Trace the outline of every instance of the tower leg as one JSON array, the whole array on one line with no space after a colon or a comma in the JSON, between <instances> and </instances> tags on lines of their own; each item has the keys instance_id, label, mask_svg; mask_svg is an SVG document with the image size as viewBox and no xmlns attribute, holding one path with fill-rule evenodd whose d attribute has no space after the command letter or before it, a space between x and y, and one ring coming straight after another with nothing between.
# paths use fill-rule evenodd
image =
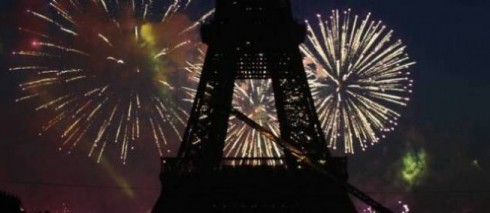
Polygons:
<instances>
[{"instance_id":1,"label":"tower leg","mask_svg":"<svg viewBox=\"0 0 490 213\"><path fill-rule=\"evenodd\" d=\"M210 47L205 61L189 121L183 137L183 142L179 151L179 158L190 159L198 164L202 164L206 168L219 166L223 153L223 148L226 135L231 107L234 84L237 67L237 60L234 54L224 54L215 50Z\"/></svg>"},{"instance_id":2,"label":"tower leg","mask_svg":"<svg viewBox=\"0 0 490 213\"><path fill-rule=\"evenodd\" d=\"M310 91L300 54L299 49L284 50L284 54L276 55L271 68L272 83L274 91L278 117L280 122L281 138L294 142L309 156L314 160L318 161L331 159L331 157L326 147L324 147L325 142L324 137L314 105L313 99Z\"/></svg>"}]
</instances>

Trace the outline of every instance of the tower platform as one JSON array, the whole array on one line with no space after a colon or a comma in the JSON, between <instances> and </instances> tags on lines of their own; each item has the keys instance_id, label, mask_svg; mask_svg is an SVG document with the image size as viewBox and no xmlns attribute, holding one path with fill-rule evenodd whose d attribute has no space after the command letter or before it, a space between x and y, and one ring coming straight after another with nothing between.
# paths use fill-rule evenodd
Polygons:
<instances>
[{"instance_id":1,"label":"tower platform","mask_svg":"<svg viewBox=\"0 0 490 213\"><path fill-rule=\"evenodd\" d=\"M154 212L224 212L235 213L246 212L275 213L296 212L294 213L357 212L344 189L339 185L325 179L325 177L307 168L288 168L284 165L278 166L260 166L244 165L242 161L274 161L278 163L285 159L223 159L221 166L212 170L200 171L196 168L188 167L184 169L178 165L181 159L173 158L162 160L162 171L161 175L162 191L159 201L155 207ZM346 169L346 158L336 158L337 167ZM346 181L347 175L344 169L342 176ZM236 164L241 166L232 166Z\"/></svg>"}]
</instances>

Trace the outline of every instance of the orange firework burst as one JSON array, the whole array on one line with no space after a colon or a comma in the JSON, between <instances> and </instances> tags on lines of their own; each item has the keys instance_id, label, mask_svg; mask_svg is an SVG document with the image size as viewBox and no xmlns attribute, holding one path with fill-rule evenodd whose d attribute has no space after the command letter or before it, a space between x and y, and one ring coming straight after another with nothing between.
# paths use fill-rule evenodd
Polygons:
<instances>
[{"instance_id":1,"label":"orange firework burst","mask_svg":"<svg viewBox=\"0 0 490 213\"><path fill-rule=\"evenodd\" d=\"M82 144L88 144L89 156L96 156L98 162L109 147L117 147L120 158L125 164L129 152L141 138L147 135L152 138L160 156L171 154L173 147L177 146L186 115L179 98L180 90L177 86L183 77L177 72L184 64L194 49L191 44L197 34L193 29L199 23L189 21L181 12L191 1L139 1L97 0L80 2L75 0L52 0L43 8L34 8L26 10L26 24L20 26L19 31L29 40L28 44L12 52L14 64L10 69L11 72L21 72L26 80L19 85L24 94L16 100L38 103L36 110L45 112L53 117L43 125L41 135L53 133L61 137L60 149L70 152Z\"/></svg>"}]
</instances>

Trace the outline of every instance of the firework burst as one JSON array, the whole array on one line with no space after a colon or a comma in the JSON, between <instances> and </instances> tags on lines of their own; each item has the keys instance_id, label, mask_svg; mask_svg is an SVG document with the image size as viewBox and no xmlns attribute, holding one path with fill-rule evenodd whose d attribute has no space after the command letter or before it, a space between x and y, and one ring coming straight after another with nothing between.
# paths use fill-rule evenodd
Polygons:
<instances>
[{"instance_id":1,"label":"firework burst","mask_svg":"<svg viewBox=\"0 0 490 213\"><path fill-rule=\"evenodd\" d=\"M20 72L27 80L19 85L23 93L16 101L30 101L38 104L35 111L44 111L52 117L42 128L41 136L51 132L61 137L60 150L72 151L82 144L89 150L89 156L95 156L99 162L109 147L116 147L120 159L125 163L129 152L139 141L153 140L160 156L170 154L177 146L186 115L179 98L179 89L175 87L181 79L176 71L183 66L194 48L189 45L195 34L191 28L198 24L187 20L179 11L189 4L191 0L156 1L138 0L96 0L88 1L66 0L50 0L45 7L26 10L26 24L19 27L19 31L29 40L28 44L13 52L14 65L10 68L10 72Z\"/></svg>"},{"instance_id":2,"label":"firework burst","mask_svg":"<svg viewBox=\"0 0 490 213\"><path fill-rule=\"evenodd\" d=\"M327 139L328 147L335 149L343 143L345 153L354 153L356 143L363 150L376 143L388 133L394 130L400 117L399 108L407 105L412 88L412 82L408 68L415 63L408 58L401 40L393 40L393 31L387 29L381 21L372 21L369 14L363 19L357 16L352 16L350 10L342 12L334 10L327 21L318 14L318 26L313 26L306 20L308 36L306 43L300 47L305 57L305 64L312 92L322 125Z\"/></svg>"},{"instance_id":3,"label":"firework burst","mask_svg":"<svg viewBox=\"0 0 490 213\"><path fill-rule=\"evenodd\" d=\"M280 160L254 160L254 158L278 158L282 156L283 152L280 146L232 115L230 118L223 154L225 158L240 159L231 161L233 164L242 165L255 165L265 163L269 165L281 164ZM232 106L262 126L267 128L276 135L280 135L279 130L279 124L277 120L271 80L239 80L235 81ZM206 54L201 50L201 57L198 63L188 63L187 70L193 86L186 87L187 95L186 101L192 102L196 93L195 86L199 81L202 67L203 57Z\"/></svg>"},{"instance_id":4,"label":"firework burst","mask_svg":"<svg viewBox=\"0 0 490 213\"><path fill-rule=\"evenodd\" d=\"M279 135L279 124L275 115L275 108L273 92L270 80L245 80L236 82L235 87L232 104L234 108L238 110L262 126L267 128L276 135ZM224 148L224 154L226 157L239 158L276 158L282 156L282 149L273 141L267 138L259 132L252 128L242 121L232 116L229 124L227 141ZM264 162L271 164L276 164L274 160Z\"/></svg>"}]
</instances>

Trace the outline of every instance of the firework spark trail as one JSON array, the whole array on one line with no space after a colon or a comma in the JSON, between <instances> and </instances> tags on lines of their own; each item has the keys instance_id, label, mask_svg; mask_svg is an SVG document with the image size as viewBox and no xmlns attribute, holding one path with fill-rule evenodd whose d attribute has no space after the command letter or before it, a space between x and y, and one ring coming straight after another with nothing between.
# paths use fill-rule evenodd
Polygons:
<instances>
[{"instance_id":1,"label":"firework spark trail","mask_svg":"<svg viewBox=\"0 0 490 213\"><path fill-rule=\"evenodd\" d=\"M163 2L140 0L121 1L117 0L95 0L82 2L71 0L51 0L46 5L49 9L33 8L26 10L26 19L32 20L25 26L19 26L18 31L31 41L28 46L11 52L15 63L9 70L22 73L26 80L18 85L24 94L15 102L37 102L36 111L44 111L53 116L42 128L40 135L45 135L52 131L60 135L62 142L59 149L66 150L70 153L82 143L92 143L87 148L90 156L95 155L99 163L109 147L119 146L118 154L124 164L127 160L129 151L133 149L137 140L141 140L145 134L154 141L160 155L171 152L180 140L180 132L183 128L187 115L179 102L177 85L179 81L177 70L184 65L189 51L193 50L190 44L196 33L192 31L200 24L202 18L195 22L188 21L181 13L191 2L191 0L170 0ZM149 133L141 133L147 129Z\"/></svg>"},{"instance_id":2,"label":"firework spark trail","mask_svg":"<svg viewBox=\"0 0 490 213\"><path fill-rule=\"evenodd\" d=\"M381 21L372 21L369 14L362 20L357 16L352 16L350 10L342 12L334 10L327 21L318 14L318 26L314 27L306 20L308 36L307 41L300 48L305 57L304 62L315 102L327 139L328 147L335 149L342 144L346 153L354 153L357 145L363 150L376 143L389 132L393 131L400 116L398 109L408 104L413 82L410 78L409 67L415 64L409 58L405 52L405 47L400 40L393 41L393 31L388 31Z\"/></svg>"},{"instance_id":3,"label":"firework spark trail","mask_svg":"<svg viewBox=\"0 0 490 213\"><path fill-rule=\"evenodd\" d=\"M398 201L398 205L399 205L396 212L403 213L409 213L410 211L409 205L401 201ZM362 210L363 213L378 213L370 207L367 208Z\"/></svg>"},{"instance_id":4,"label":"firework spark trail","mask_svg":"<svg viewBox=\"0 0 490 213\"><path fill-rule=\"evenodd\" d=\"M264 164L271 165L275 165L282 162L275 160L258 161L251 158L279 158L283 156L282 148L278 145L234 116L230 116L229 124L223 152L224 158L242 158L244 160L232 161L232 165L260 165ZM279 124L276 116L274 98L271 84L271 80L241 80L235 82L232 105L234 107L259 124L271 130L274 134L279 135ZM189 63L186 69L189 73L189 78L194 86L184 88L187 90L185 101L192 102L196 93L195 86L199 81L205 53L201 50L201 56L200 63Z\"/></svg>"},{"instance_id":5,"label":"firework spark trail","mask_svg":"<svg viewBox=\"0 0 490 213\"><path fill-rule=\"evenodd\" d=\"M279 130L279 124L275 115L275 107L273 94L270 80L246 80L235 84L234 96L232 106L237 109L259 124L271 130L274 134L278 134ZM239 158L274 158L282 156L282 150L278 145L241 121L231 116L228 132L229 137L224 149L224 154L226 157ZM272 160L269 164L278 163Z\"/></svg>"}]
</instances>

